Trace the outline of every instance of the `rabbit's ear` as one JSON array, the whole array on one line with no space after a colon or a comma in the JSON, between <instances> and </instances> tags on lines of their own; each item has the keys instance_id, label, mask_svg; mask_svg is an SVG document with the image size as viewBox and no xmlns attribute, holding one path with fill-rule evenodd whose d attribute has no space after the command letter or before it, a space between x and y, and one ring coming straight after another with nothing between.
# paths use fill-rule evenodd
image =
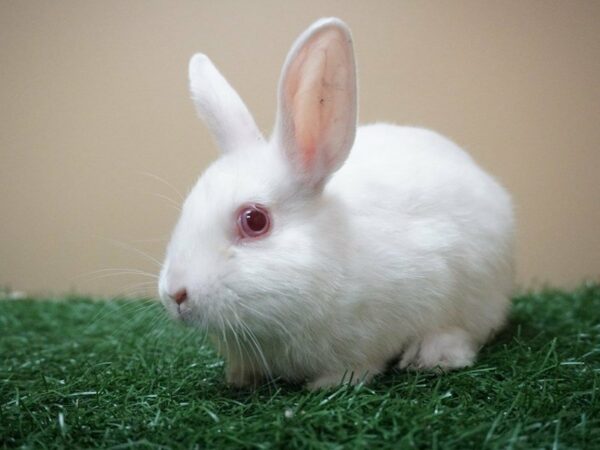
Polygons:
<instances>
[{"instance_id":1,"label":"rabbit's ear","mask_svg":"<svg viewBox=\"0 0 600 450\"><path fill-rule=\"evenodd\" d=\"M197 53L191 59L189 65L189 77L191 96L198 114L204 121L212 133L222 151L227 152L258 142L263 141L262 135L258 129L253 118L245 105L237 93L221 74L206 55Z\"/></svg>"},{"instance_id":2,"label":"rabbit's ear","mask_svg":"<svg viewBox=\"0 0 600 450\"><path fill-rule=\"evenodd\" d=\"M280 79L278 97L278 111L275 134L278 144L292 163L295 171L301 176L302 181L313 187L322 187L328 176L340 167L347 157L354 142L357 117L357 100L356 71L351 36L348 27L339 19L332 18L318 20L299 37L288 54Z\"/></svg>"}]
</instances>

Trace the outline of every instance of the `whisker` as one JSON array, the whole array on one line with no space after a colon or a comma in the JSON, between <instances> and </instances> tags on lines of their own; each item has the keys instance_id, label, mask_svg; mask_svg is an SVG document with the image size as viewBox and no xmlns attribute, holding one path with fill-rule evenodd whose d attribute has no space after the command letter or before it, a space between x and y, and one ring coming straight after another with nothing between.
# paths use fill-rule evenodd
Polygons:
<instances>
[{"instance_id":1,"label":"whisker","mask_svg":"<svg viewBox=\"0 0 600 450\"><path fill-rule=\"evenodd\" d=\"M231 324L229 320L225 318L226 322L227 322L228 326L232 333L238 349L238 352L240 360L240 369L243 374L246 368L245 360L244 355L245 357L245 352L241 344L237 333L235 329ZM253 369L253 364L252 367Z\"/></svg>"},{"instance_id":2,"label":"whisker","mask_svg":"<svg viewBox=\"0 0 600 450\"><path fill-rule=\"evenodd\" d=\"M160 278L157 276L152 274L139 272L135 271L119 271L121 272L107 273L100 273L95 276L87 275L87 278L82 277L84 276L78 277L84 282L89 283L107 278L115 277L128 276L139 276L153 279L152 283L156 285L156 281Z\"/></svg>"},{"instance_id":3,"label":"whisker","mask_svg":"<svg viewBox=\"0 0 600 450\"><path fill-rule=\"evenodd\" d=\"M116 311L123 311L132 306L136 306L136 303L125 302L121 303L116 301L123 299L123 296L133 289L137 290L143 287L155 285L154 281L150 282L142 282L127 286L117 293L103 300L104 304L102 308L91 318L89 324L85 327L84 332L89 332L93 326L113 312L116 304ZM142 302L146 305L152 305L156 303L156 300L153 295L148 298L135 299Z\"/></svg>"},{"instance_id":4,"label":"whisker","mask_svg":"<svg viewBox=\"0 0 600 450\"><path fill-rule=\"evenodd\" d=\"M165 179L159 176L149 172L145 171L138 171L140 174L154 179L160 182L161 182L173 190L173 192L177 194L181 202L184 200L184 197L178 189L172 184Z\"/></svg>"},{"instance_id":5,"label":"whisker","mask_svg":"<svg viewBox=\"0 0 600 450\"><path fill-rule=\"evenodd\" d=\"M268 321L273 323L292 341L294 341L294 337L283 323L277 317L273 316L269 316L254 308L253 308L246 304L238 300L238 305L244 308L253 313L262 317Z\"/></svg>"},{"instance_id":6,"label":"whisker","mask_svg":"<svg viewBox=\"0 0 600 450\"><path fill-rule=\"evenodd\" d=\"M132 243L143 243L160 242L164 242L168 241L168 238L149 238L147 239L140 239L129 241Z\"/></svg>"},{"instance_id":7,"label":"whisker","mask_svg":"<svg viewBox=\"0 0 600 450\"><path fill-rule=\"evenodd\" d=\"M155 283L151 282L145 282L143 283L139 283L135 285L120 292L121 298L125 299L128 298L133 298L137 300L139 296L149 296L154 297L154 295L148 293L149 288L154 292Z\"/></svg>"},{"instance_id":8,"label":"whisker","mask_svg":"<svg viewBox=\"0 0 600 450\"><path fill-rule=\"evenodd\" d=\"M139 306L134 303L115 303L116 296L110 298L105 301L103 306L90 320L87 326L84 328L83 333L85 334L89 333L94 326L99 322L107 317L112 313L125 311L129 308L135 307Z\"/></svg>"},{"instance_id":9,"label":"whisker","mask_svg":"<svg viewBox=\"0 0 600 450\"><path fill-rule=\"evenodd\" d=\"M224 319L223 317L220 317L220 329L223 340L223 344L225 347L227 353L229 353L229 346L227 340L225 324Z\"/></svg>"},{"instance_id":10,"label":"whisker","mask_svg":"<svg viewBox=\"0 0 600 450\"><path fill-rule=\"evenodd\" d=\"M112 244L124 249L132 251L140 255L145 257L156 264L160 269L164 265L158 260L152 256L145 252L125 242L119 241L115 239L102 237L100 236L96 236L100 239L102 239Z\"/></svg>"},{"instance_id":11,"label":"whisker","mask_svg":"<svg viewBox=\"0 0 600 450\"><path fill-rule=\"evenodd\" d=\"M154 277L159 278L158 275L136 269L122 268L104 268L84 273L76 276L75 278L79 278L87 276L111 271L123 273L133 273L151 276Z\"/></svg>"},{"instance_id":12,"label":"whisker","mask_svg":"<svg viewBox=\"0 0 600 450\"><path fill-rule=\"evenodd\" d=\"M158 193L152 193L152 195L153 195L164 200L168 202L170 206L174 207L178 212L181 212L181 208L179 204L175 201L169 197L165 195Z\"/></svg>"},{"instance_id":13,"label":"whisker","mask_svg":"<svg viewBox=\"0 0 600 450\"><path fill-rule=\"evenodd\" d=\"M249 337L249 342L255 347L264 369L267 373L269 380L273 379L272 372L261 347L258 340L253 332L239 317L235 310L232 310L236 318L236 322L240 327L245 336Z\"/></svg>"}]
</instances>

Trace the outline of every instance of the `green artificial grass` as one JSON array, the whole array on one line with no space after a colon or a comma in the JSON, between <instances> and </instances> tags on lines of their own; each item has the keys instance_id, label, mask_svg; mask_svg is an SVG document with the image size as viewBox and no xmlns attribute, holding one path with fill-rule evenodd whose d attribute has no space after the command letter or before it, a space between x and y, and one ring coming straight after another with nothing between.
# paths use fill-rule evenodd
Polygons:
<instances>
[{"instance_id":1,"label":"green artificial grass","mask_svg":"<svg viewBox=\"0 0 600 450\"><path fill-rule=\"evenodd\" d=\"M509 325L494 342L483 349L475 367L442 375L395 372L379 377L369 386L345 387L314 393L280 382L253 391L233 390L225 385L223 364L198 333L170 322L158 303L138 301L97 302L76 298L58 301L12 300L0 301L0 448L47 448L369 448L600 448L600 284L587 284L571 292L552 290L517 296Z\"/></svg>"}]
</instances>

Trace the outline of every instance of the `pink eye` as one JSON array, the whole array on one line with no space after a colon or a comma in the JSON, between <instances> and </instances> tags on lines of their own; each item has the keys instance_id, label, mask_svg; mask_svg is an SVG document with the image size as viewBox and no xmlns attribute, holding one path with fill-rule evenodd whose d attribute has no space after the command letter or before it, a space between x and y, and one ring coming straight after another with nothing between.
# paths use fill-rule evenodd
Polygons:
<instances>
[{"instance_id":1,"label":"pink eye","mask_svg":"<svg viewBox=\"0 0 600 450\"><path fill-rule=\"evenodd\" d=\"M261 205L257 204L248 204L239 209L237 222L238 226L238 230L242 238L256 238L266 234L270 229L270 217L268 209Z\"/></svg>"}]
</instances>

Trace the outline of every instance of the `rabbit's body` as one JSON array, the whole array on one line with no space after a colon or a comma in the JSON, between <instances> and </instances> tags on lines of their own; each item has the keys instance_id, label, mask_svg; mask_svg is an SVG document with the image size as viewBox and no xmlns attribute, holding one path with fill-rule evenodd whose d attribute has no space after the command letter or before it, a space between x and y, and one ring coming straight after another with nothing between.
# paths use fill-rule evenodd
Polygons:
<instances>
[{"instance_id":1,"label":"rabbit's body","mask_svg":"<svg viewBox=\"0 0 600 450\"><path fill-rule=\"evenodd\" d=\"M510 198L503 188L477 166L469 156L451 141L429 130L380 124L358 128L356 143L348 160L327 186L327 194L340 198L346 209L344 216L352 217L348 247L349 277L346 295L365 305L372 305L375 323L388 315L394 316L391 329L403 330L393 339L404 345L415 329L418 336L452 327L464 329L479 344L503 323L513 280L512 255L513 214ZM386 304L395 306L382 315Z\"/></svg>"},{"instance_id":2,"label":"rabbit's body","mask_svg":"<svg viewBox=\"0 0 600 450\"><path fill-rule=\"evenodd\" d=\"M200 114L206 117L222 147L231 148L205 172L187 200L169 247L160 283L161 296L172 315L205 328L228 363L228 380L235 385L254 384L268 376L309 382L313 388L337 384L344 378L367 379L383 370L389 361L400 356L400 366L426 369L463 367L472 363L478 349L505 321L513 277L512 256L513 220L510 196L459 147L436 133L424 129L378 124L356 128L354 67L349 35L341 21L320 21L303 34L288 57L280 86L280 109L275 132L269 143L262 139L242 104L205 56L196 56L190 66L193 92ZM235 115L223 116L217 105L232 102ZM214 91L224 91L220 103L215 103ZM232 137L223 131L228 126L236 132ZM209 80L208 86L194 83Z\"/></svg>"},{"instance_id":3,"label":"rabbit's body","mask_svg":"<svg viewBox=\"0 0 600 450\"><path fill-rule=\"evenodd\" d=\"M479 168L468 155L452 142L429 130L383 124L358 127L355 144L346 163L330 180L318 205L312 205L317 216L305 225L301 216L289 219L295 226L285 229L283 233L310 238L283 248L273 261L285 261L287 253L301 247L306 265L297 264L295 255L289 268L280 263L273 268L273 275L279 274L280 283L270 285L251 303L256 315L244 318L257 342L249 340L241 355L234 336L228 336L228 351L221 336L214 335L232 367L241 367L230 374L230 381L241 385L270 374L293 380L314 380L314 386L336 382L353 372L356 379L368 378L384 369L389 361L403 354L402 365L423 368L463 366L472 363L477 349L504 321L512 285L512 210L509 196L496 182ZM297 293L287 293L291 279L311 280L304 290L303 304L296 306L298 316L280 317L276 312L286 293L294 301ZM418 351L424 340L430 343L428 355ZM449 340L452 344L451 352L443 347ZM260 373L248 372L248 367L255 367ZM278 326L263 319L270 316Z\"/></svg>"}]
</instances>

